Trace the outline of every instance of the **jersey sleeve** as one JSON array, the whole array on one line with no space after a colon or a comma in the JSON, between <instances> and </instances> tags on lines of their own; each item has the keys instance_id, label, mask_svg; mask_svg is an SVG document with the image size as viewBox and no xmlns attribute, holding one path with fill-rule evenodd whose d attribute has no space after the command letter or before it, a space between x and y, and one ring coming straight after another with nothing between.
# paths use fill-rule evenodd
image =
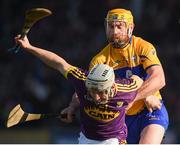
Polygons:
<instances>
[{"instance_id":1,"label":"jersey sleeve","mask_svg":"<svg viewBox=\"0 0 180 145\"><path fill-rule=\"evenodd\" d=\"M139 52L139 56L144 69L146 69L152 66L157 65L161 65L159 58L158 58L156 50L154 46L150 43L146 41L142 41L141 39L141 45L140 45L138 50Z\"/></svg>"},{"instance_id":2,"label":"jersey sleeve","mask_svg":"<svg viewBox=\"0 0 180 145\"><path fill-rule=\"evenodd\" d=\"M118 91L121 92L130 92L135 91L140 88L143 82L143 81L140 77L136 77L134 74L131 78L127 79L117 79L116 82L116 86Z\"/></svg>"},{"instance_id":3,"label":"jersey sleeve","mask_svg":"<svg viewBox=\"0 0 180 145\"><path fill-rule=\"evenodd\" d=\"M124 101L128 103L132 102L135 98L137 93L137 91L141 86L143 82L143 80L138 77L137 77L133 75L134 76L129 79L120 79L116 80L116 86L118 95L119 93L120 98L124 100Z\"/></svg>"},{"instance_id":4,"label":"jersey sleeve","mask_svg":"<svg viewBox=\"0 0 180 145\"><path fill-rule=\"evenodd\" d=\"M135 91L127 92L119 92L119 94L118 94L121 100L125 100L123 101L126 102L126 106L127 105L132 102L135 98L137 93L137 90L133 90Z\"/></svg>"},{"instance_id":5,"label":"jersey sleeve","mask_svg":"<svg viewBox=\"0 0 180 145\"><path fill-rule=\"evenodd\" d=\"M88 72L79 68L75 67L71 67L67 72L65 75L66 79L72 84L76 92L78 93L78 92L83 90L85 85L84 81L86 80Z\"/></svg>"}]
</instances>

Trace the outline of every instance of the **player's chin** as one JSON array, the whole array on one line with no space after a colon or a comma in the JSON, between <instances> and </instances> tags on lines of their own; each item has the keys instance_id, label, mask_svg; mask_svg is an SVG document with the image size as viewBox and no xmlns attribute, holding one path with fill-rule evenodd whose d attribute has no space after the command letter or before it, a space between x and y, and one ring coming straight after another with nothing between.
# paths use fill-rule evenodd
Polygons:
<instances>
[{"instance_id":1,"label":"player's chin","mask_svg":"<svg viewBox=\"0 0 180 145\"><path fill-rule=\"evenodd\" d=\"M120 45L125 43L125 40L123 39L115 39L112 41L110 41L114 44L120 44Z\"/></svg>"},{"instance_id":2,"label":"player's chin","mask_svg":"<svg viewBox=\"0 0 180 145\"><path fill-rule=\"evenodd\" d=\"M117 43L126 41L127 37L122 35L123 36L115 37L116 38L112 37L111 39L111 42Z\"/></svg>"}]
</instances>

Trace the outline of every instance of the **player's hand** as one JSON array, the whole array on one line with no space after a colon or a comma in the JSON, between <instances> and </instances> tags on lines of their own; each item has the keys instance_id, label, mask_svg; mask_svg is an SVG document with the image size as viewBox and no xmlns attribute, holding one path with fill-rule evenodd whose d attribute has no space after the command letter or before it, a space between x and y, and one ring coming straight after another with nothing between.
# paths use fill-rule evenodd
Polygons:
<instances>
[{"instance_id":1,"label":"player's hand","mask_svg":"<svg viewBox=\"0 0 180 145\"><path fill-rule=\"evenodd\" d=\"M150 96L146 97L146 99L144 101L146 106L149 111L149 112L153 112L153 110L160 109L161 109L162 104L159 99L155 96Z\"/></svg>"},{"instance_id":2,"label":"player's hand","mask_svg":"<svg viewBox=\"0 0 180 145\"><path fill-rule=\"evenodd\" d=\"M60 117L61 121L68 123L70 123L74 120L75 116L75 113L76 111L73 107L69 106L68 107L62 110L61 113ZM67 114L66 117L61 117L65 115L62 114Z\"/></svg>"},{"instance_id":3,"label":"player's hand","mask_svg":"<svg viewBox=\"0 0 180 145\"><path fill-rule=\"evenodd\" d=\"M18 43L21 47L22 48L30 48L31 46L31 44L30 44L28 39L26 35L24 38L19 37L21 36L19 35L18 34L15 38L15 41L17 45Z\"/></svg>"}]
</instances>

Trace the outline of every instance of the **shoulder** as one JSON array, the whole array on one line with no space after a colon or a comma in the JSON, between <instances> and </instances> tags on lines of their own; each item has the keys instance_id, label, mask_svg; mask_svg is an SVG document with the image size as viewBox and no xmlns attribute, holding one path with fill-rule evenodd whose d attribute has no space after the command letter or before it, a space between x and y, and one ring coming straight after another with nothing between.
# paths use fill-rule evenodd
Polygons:
<instances>
[{"instance_id":1,"label":"shoulder","mask_svg":"<svg viewBox=\"0 0 180 145\"><path fill-rule=\"evenodd\" d=\"M134 36L134 34L132 38L136 45L140 47L154 47L152 43L140 37Z\"/></svg>"},{"instance_id":2,"label":"shoulder","mask_svg":"<svg viewBox=\"0 0 180 145\"><path fill-rule=\"evenodd\" d=\"M110 45L109 44L105 46L98 54L93 57L94 60L104 56L108 54L110 50Z\"/></svg>"},{"instance_id":3,"label":"shoulder","mask_svg":"<svg viewBox=\"0 0 180 145\"><path fill-rule=\"evenodd\" d=\"M106 62L108 55L109 57L110 49L110 45L109 44L105 46L98 54L93 57L90 63L90 68L89 66L90 70L94 65L98 64L102 64Z\"/></svg>"},{"instance_id":4,"label":"shoulder","mask_svg":"<svg viewBox=\"0 0 180 145\"><path fill-rule=\"evenodd\" d=\"M130 92L135 91L140 88L143 82L143 80L139 77L135 75L134 74L131 78L127 79L116 79L116 88L118 92Z\"/></svg>"},{"instance_id":5,"label":"shoulder","mask_svg":"<svg viewBox=\"0 0 180 145\"><path fill-rule=\"evenodd\" d=\"M134 47L137 53L138 52L140 54L147 53L152 50L156 50L154 46L151 42L148 41L143 39L144 38L134 36L132 37L133 45L136 47Z\"/></svg>"}]
</instances>

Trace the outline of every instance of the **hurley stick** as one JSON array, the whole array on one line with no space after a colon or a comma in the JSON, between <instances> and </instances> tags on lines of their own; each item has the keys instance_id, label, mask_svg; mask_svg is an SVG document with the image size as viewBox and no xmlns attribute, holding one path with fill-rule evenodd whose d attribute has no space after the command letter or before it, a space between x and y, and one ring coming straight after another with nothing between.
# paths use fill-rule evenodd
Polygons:
<instances>
[{"instance_id":1,"label":"hurley stick","mask_svg":"<svg viewBox=\"0 0 180 145\"><path fill-rule=\"evenodd\" d=\"M26 11L24 24L21 32L21 38L23 39L27 34L30 30L33 25L38 21L52 14L53 13L49 10L44 8L36 8ZM15 47L9 49L8 51L12 51L16 53L19 51L20 47L20 45L18 45L14 46Z\"/></svg>"},{"instance_id":2,"label":"hurley stick","mask_svg":"<svg viewBox=\"0 0 180 145\"><path fill-rule=\"evenodd\" d=\"M29 121L37 120L47 118L67 118L67 114L34 114L25 112L21 107L19 103L18 105L17 105L13 108L9 114L7 122L7 126L8 128L21 123Z\"/></svg>"}]
</instances>

